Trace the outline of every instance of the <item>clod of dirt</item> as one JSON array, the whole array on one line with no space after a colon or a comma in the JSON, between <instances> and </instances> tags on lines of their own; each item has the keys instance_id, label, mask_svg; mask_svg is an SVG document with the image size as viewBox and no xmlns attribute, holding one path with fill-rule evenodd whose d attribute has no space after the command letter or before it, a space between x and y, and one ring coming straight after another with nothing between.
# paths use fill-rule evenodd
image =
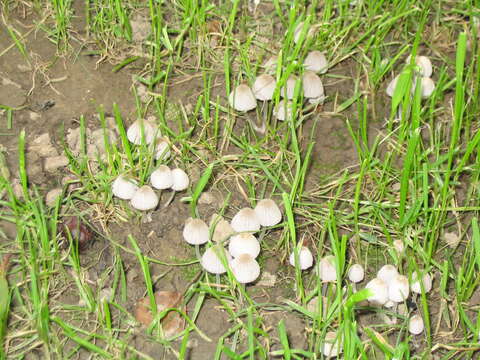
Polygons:
<instances>
[{"instance_id":1,"label":"clod of dirt","mask_svg":"<svg viewBox=\"0 0 480 360\"><path fill-rule=\"evenodd\" d=\"M2 79L2 85L0 88L0 103L3 105L15 108L20 106L24 104L26 100L26 96L25 91L21 89L19 85L7 79Z\"/></svg>"},{"instance_id":2,"label":"clod of dirt","mask_svg":"<svg viewBox=\"0 0 480 360\"><path fill-rule=\"evenodd\" d=\"M139 14L135 14L130 22L132 30L132 40L137 43L141 43L147 39L151 32L151 25L149 19Z\"/></svg>"},{"instance_id":3,"label":"clod of dirt","mask_svg":"<svg viewBox=\"0 0 480 360\"><path fill-rule=\"evenodd\" d=\"M68 165L69 161L67 157L63 155L58 155L60 156L55 156L46 158L44 164L45 170L49 172L54 172L60 168Z\"/></svg>"},{"instance_id":4,"label":"clod of dirt","mask_svg":"<svg viewBox=\"0 0 480 360\"><path fill-rule=\"evenodd\" d=\"M36 137L32 142L28 149L28 151L36 153L43 157L53 157L58 156L58 152L51 142L50 135L47 133L45 133Z\"/></svg>"},{"instance_id":5,"label":"clod of dirt","mask_svg":"<svg viewBox=\"0 0 480 360\"><path fill-rule=\"evenodd\" d=\"M83 223L79 217L74 216L66 219L61 226L61 233L67 240L71 236L72 240L78 244L78 250L80 251L85 249L93 240L93 234L91 230Z\"/></svg>"},{"instance_id":6,"label":"clod of dirt","mask_svg":"<svg viewBox=\"0 0 480 360\"><path fill-rule=\"evenodd\" d=\"M47 193L45 197L45 202L48 207L54 206L56 202L58 197L60 196L62 192L62 188L54 188Z\"/></svg>"},{"instance_id":7,"label":"clod of dirt","mask_svg":"<svg viewBox=\"0 0 480 360\"><path fill-rule=\"evenodd\" d=\"M181 293L174 291L157 291L155 294L155 299L157 307L157 313L158 313L170 308L178 308L184 300ZM185 320L177 311L171 311L162 318L161 323L164 334L167 339L181 332L185 326ZM150 299L148 296L139 300L136 306L135 313L135 318L141 323L146 326L149 326L153 320L153 316L150 310ZM185 312L185 308L180 309Z\"/></svg>"},{"instance_id":8,"label":"clod of dirt","mask_svg":"<svg viewBox=\"0 0 480 360\"><path fill-rule=\"evenodd\" d=\"M88 128L85 129L86 139L86 149L87 155L90 159L95 160L98 155L101 159L105 159L106 155L105 150L104 134L104 130L101 128L95 130L91 130ZM74 129L69 129L66 137L69 148L75 156L79 155L82 149L81 138L81 128L79 127ZM115 143L117 140L117 136L114 130L108 129L106 131L110 143Z\"/></svg>"}]
</instances>

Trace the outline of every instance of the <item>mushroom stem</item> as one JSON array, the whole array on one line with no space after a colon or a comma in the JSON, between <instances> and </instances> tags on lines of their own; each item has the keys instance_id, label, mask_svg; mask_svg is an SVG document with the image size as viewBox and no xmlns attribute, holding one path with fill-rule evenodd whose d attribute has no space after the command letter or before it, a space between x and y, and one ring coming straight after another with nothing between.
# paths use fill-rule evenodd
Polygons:
<instances>
[{"instance_id":1,"label":"mushroom stem","mask_svg":"<svg viewBox=\"0 0 480 360\"><path fill-rule=\"evenodd\" d=\"M257 112L257 116L256 120L251 119L247 114L247 119L250 124L255 131L263 135L266 131L266 125L265 121L261 118L260 119Z\"/></svg>"},{"instance_id":2,"label":"mushroom stem","mask_svg":"<svg viewBox=\"0 0 480 360\"><path fill-rule=\"evenodd\" d=\"M216 284L220 285L220 274L215 274Z\"/></svg>"},{"instance_id":3,"label":"mushroom stem","mask_svg":"<svg viewBox=\"0 0 480 360\"><path fill-rule=\"evenodd\" d=\"M172 191L172 193L168 199L167 200L163 207L165 208L168 207L173 200L175 196L176 192L177 191Z\"/></svg>"},{"instance_id":4,"label":"mushroom stem","mask_svg":"<svg viewBox=\"0 0 480 360\"><path fill-rule=\"evenodd\" d=\"M196 256L199 261L201 260L201 256L199 248L199 246L197 243L195 246L195 250Z\"/></svg>"}]
</instances>

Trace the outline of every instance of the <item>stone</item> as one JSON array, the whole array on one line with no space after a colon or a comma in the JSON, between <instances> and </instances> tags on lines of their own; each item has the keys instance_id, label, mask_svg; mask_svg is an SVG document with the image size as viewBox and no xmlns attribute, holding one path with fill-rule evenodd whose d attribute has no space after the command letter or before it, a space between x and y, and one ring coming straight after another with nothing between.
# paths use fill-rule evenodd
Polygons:
<instances>
[{"instance_id":1,"label":"stone","mask_svg":"<svg viewBox=\"0 0 480 360\"><path fill-rule=\"evenodd\" d=\"M49 172L54 172L60 168L68 165L69 161L67 157L63 155L58 156L50 157L49 157L45 159L44 166L45 166L45 170Z\"/></svg>"},{"instance_id":2,"label":"stone","mask_svg":"<svg viewBox=\"0 0 480 360\"><path fill-rule=\"evenodd\" d=\"M46 205L50 207L54 206L56 202L58 197L62 194L62 188L54 188L47 193L45 197L45 201Z\"/></svg>"}]
</instances>

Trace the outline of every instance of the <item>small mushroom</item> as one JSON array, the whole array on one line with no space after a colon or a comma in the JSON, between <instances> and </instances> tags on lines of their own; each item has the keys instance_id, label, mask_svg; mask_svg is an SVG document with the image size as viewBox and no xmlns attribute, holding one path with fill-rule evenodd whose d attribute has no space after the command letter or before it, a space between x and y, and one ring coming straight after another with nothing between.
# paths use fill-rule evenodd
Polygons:
<instances>
[{"instance_id":1,"label":"small mushroom","mask_svg":"<svg viewBox=\"0 0 480 360\"><path fill-rule=\"evenodd\" d=\"M132 207L138 210L144 211L151 210L155 209L158 205L159 199L151 187L147 185L144 185L137 190L134 195L130 200Z\"/></svg>"},{"instance_id":2,"label":"small mushroom","mask_svg":"<svg viewBox=\"0 0 480 360\"><path fill-rule=\"evenodd\" d=\"M303 78L303 86L304 94L305 98L309 99L310 102L317 103L322 103L325 99L325 94L323 84L320 78L312 71L305 71Z\"/></svg>"},{"instance_id":3,"label":"small mushroom","mask_svg":"<svg viewBox=\"0 0 480 360\"><path fill-rule=\"evenodd\" d=\"M160 190L164 190L172 187L173 185L173 179L172 172L168 166L164 165L161 165L151 174L150 181L153 187Z\"/></svg>"},{"instance_id":4,"label":"small mushroom","mask_svg":"<svg viewBox=\"0 0 480 360\"><path fill-rule=\"evenodd\" d=\"M313 71L313 72L322 74L327 72L328 67L328 63L324 53L317 50L316 50L309 52L306 57L303 64L306 70Z\"/></svg>"},{"instance_id":5,"label":"small mushroom","mask_svg":"<svg viewBox=\"0 0 480 360\"><path fill-rule=\"evenodd\" d=\"M257 232L260 228L260 223L256 213L253 209L249 208L243 208L232 218L231 223L232 228L237 232Z\"/></svg>"},{"instance_id":6,"label":"small mushroom","mask_svg":"<svg viewBox=\"0 0 480 360\"><path fill-rule=\"evenodd\" d=\"M373 294L367 299L371 304L378 305L384 305L388 300L388 288L387 284L382 279L378 278L374 278L368 282L365 288L370 290Z\"/></svg>"},{"instance_id":7,"label":"small mushroom","mask_svg":"<svg viewBox=\"0 0 480 360\"><path fill-rule=\"evenodd\" d=\"M243 254L248 254L254 258L258 256L260 252L260 244L254 235L250 233L242 233L231 237L229 245L229 252L232 257L236 258Z\"/></svg>"},{"instance_id":8,"label":"small mushroom","mask_svg":"<svg viewBox=\"0 0 480 360\"><path fill-rule=\"evenodd\" d=\"M126 178L121 175L116 178L112 184L112 191L113 195L121 199L126 200L130 200L138 189L139 188L136 181Z\"/></svg>"},{"instance_id":9,"label":"small mushroom","mask_svg":"<svg viewBox=\"0 0 480 360\"><path fill-rule=\"evenodd\" d=\"M364 278L364 269L362 265L358 264L355 264L351 266L348 272L348 277L350 281L354 283L358 283L362 281Z\"/></svg>"},{"instance_id":10,"label":"small mushroom","mask_svg":"<svg viewBox=\"0 0 480 360\"><path fill-rule=\"evenodd\" d=\"M397 303L405 301L409 295L409 285L407 277L403 275L396 275L388 284L388 290L389 300Z\"/></svg>"},{"instance_id":11,"label":"small mushroom","mask_svg":"<svg viewBox=\"0 0 480 360\"><path fill-rule=\"evenodd\" d=\"M142 141L142 132L146 144L150 144L155 138L157 134L157 130L155 126L146 120L139 119L130 126L127 131L127 137L129 141L135 145L141 145Z\"/></svg>"},{"instance_id":12,"label":"small mushroom","mask_svg":"<svg viewBox=\"0 0 480 360\"><path fill-rule=\"evenodd\" d=\"M274 77L268 74L262 74L256 78L254 83L252 87L253 92L256 98L261 101L268 101L273 98L273 94L276 86L276 82Z\"/></svg>"},{"instance_id":13,"label":"small mushroom","mask_svg":"<svg viewBox=\"0 0 480 360\"><path fill-rule=\"evenodd\" d=\"M288 77L288 78L285 84L281 89L280 95L284 98L291 100L293 99L294 95L295 88L298 77L292 74Z\"/></svg>"},{"instance_id":14,"label":"small mushroom","mask_svg":"<svg viewBox=\"0 0 480 360\"><path fill-rule=\"evenodd\" d=\"M261 226L267 227L276 225L280 222L282 218L282 214L277 204L271 199L263 199L257 203L254 209Z\"/></svg>"},{"instance_id":15,"label":"small mushroom","mask_svg":"<svg viewBox=\"0 0 480 360\"><path fill-rule=\"evenodd\" d=\"M308 247L302 246L299 252L298 251L299 265L301 270L305 270L309 268L313 265L313 256L311 252ZM289 259L289 263L293 266L296 266L295 257L295 252L291 252Z\"/></svg>"},{"instance_id":16,"label":"small mushroom","mask_svg":"<svg viewBox=\"0 0 480 360\"><path fill-rule=\"evenodd\" d=\"M243 254L238 257L233 259L230 264L232 272L236 279L239 283L244 284L249 283L255 281L259 277L260 273L260 267L256 260L250 255L246 254Z\"/></svg>"},{"instance_id":17,"label":"small mushroom","mask_svg":"<svg viewBox=\"0 0 480 360\"><path fill-rule=\"evenodd\" d=\"M240 84L230 93L229 100L229 104L236 110L242 112L246 112L256 108L257 103L254 94L248 85L244 84Z\"/></svg>"},{"instance_id":18,"label":"small mushroom","mask_svg":"<svg viewBox=\"0 0 480 360\"><path fill-rule=\"evenodd\" d=\"M416 314L417 315L414 315L410 318L408 328L410 333L414 335L418 335L422 333L424 330L424 323L423 319L420 315Z\"/></svg>"},{"instance_id":19,"label":"small mushroom","mask_svg":"<svg viewBox=\"0 0 480 360\"><path fill-rule=\"evenodd\" d=\"M220 257L223 251L223 253L228 264L232 259L232 258L228 252L224 249L222 245L216 244L206 250L202 256L200 262L203 268L210 273L217 275L223 274L227 271Z\"/></svg>"}]
</instances>

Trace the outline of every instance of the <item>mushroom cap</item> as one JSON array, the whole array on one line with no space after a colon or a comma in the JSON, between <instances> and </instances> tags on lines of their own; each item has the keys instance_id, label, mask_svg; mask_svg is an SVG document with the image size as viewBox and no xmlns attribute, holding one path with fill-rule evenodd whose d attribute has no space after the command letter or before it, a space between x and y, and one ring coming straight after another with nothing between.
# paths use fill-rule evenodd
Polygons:
<instances>
[{"instance_id":1,"label":"mushroom cap","mask_svg":"<svg viewBox=\"0 0 480 360\"><path fill-rule=\"evenodd\" d=\"M232 257L236 258L243 254L248 254L254 258L258 256L260 252L260 243L253 234L249 233L242 233L234 236L230 239L229 248L229 252Z\"/></svg>"},{"instance_id":2,"label":"mushroom cap","mask_svg":"<svg viewBox=\"0 0 480 360\"><path fill-rule=\"evenodd\" d=\"M182 191L188 188L189 184L189 180L188 176L185 171L179 168L174 168L176 169L171 170L172 177L173 179L173 183L171 187L173 191Z\"/></svg>"},{"instance_id":3,"label":"mushroom cap","mask_svg":"<svg viewBox=\"0 0 480 360\"><path fill-rule=\"evenodd\" d=\"M388 288L387 283L385 283L382 279L378 278L374 278L368 282L365 288L370 289L373 294L367 299L370 303L378 305L384 305L388 300Z\"/></svg>"},{"instance_id":4,"label":"mushroom cap","mask_svg":"<svg viewBox=\"0 0 480 360\"><path fill-rule=\"evenodd\" d=\"M150 186L144 185L137 190L134 195L131 199L131 204L135 209L145 211L150 210L156 208L159 202L159 198Z\"/></svg>"},{"instance_id":5,"label":"mushroom cap","mask_svg":"<svg viewBox=\"0 0 480 360\"><path fill-rule=\"evenodd\" d=\"M226 272L225 268L220 257L222 251L228 264L232 259L230 255L221 245L217 244L207 249L202 256L201 260L201 264L204 269L209 272L215 274L222 274Z\"/></svg>"},{"instance_id":6,"label":"mushroom cap","mask_svg":"<svg viewBox=\"0 0 480 360\"><path fill-rule=\"evenodd\" d=\"M418 68L418 74L423 77L431 77L433 72L433 69L432 64L430 60L427 56L425 56L419 55L421 56L416 56L415 61L416 64ZM406 60L407 65L411 60L411 55L409 55Z\"/></svg>"},{"instance_id":7,"label":"mushroom cap","mask_svg":"<svg viewBox=\"0 0 480 360\"><path fill-rule=\"evenodd\" d=\"M400 75L396 75L393 80L389 83L387 87L386 92L389 97L393 97L394 92L398 82L399 78Z\"/></svg>"},{"instance_id":8,"label":"mushroom cap","mask_svg":"<svg viewBox=\"0 0 480 360\"><path fill-rule=\"evenodd\" d=\"M242 254L238 257L233 259L230 264L232 272L236 279L240 283L249 283L255 281L259 277L260 273L260 267L256 260L251 256L247 254Z\"/></svg>"},{"instance_id":9,"label":"mushroom cap","mask_svg":"<svg viewBox=\"0 0 480 360\"><path fill-rule=\"evenodd\" d=\"M324 53L317 50L314 50L309 52L306 57L303 64L306 70L313 71L313 72L322 74L327 72L328 67L328 63Z\"/></svg>"},{"instance_id":10,"label":"mushroom cap","mask_svg":"<svg viewBox=\"0 0 480 360\"><path fill-rule=\"evenodd\" d=\"M238 111L245 112L249 111L255 108L257 104L255 97L252 91L248 85L244 84L239 84L230 94L229 99L229 103L234 109Z\"/></svg>"},{"instance_id":11,"label":"mushroom cap","mask_svg":"<svg viewBox=\"0 0 480 360\"><path fill-rule=\"evenodd\" d=\"M410 333L414 335L418 335L422 333L424 329L424 323L423 319L420 315L416 314L411 317L409 321L409 326L408 328Z\"/></svg>"},{"instance_id":12,"label":"mushroom cap","mask_svg":"<svg viewBox=\"0 0 480 360\"><path fill-rule=\"evenodd\" d=\"M254 95L258 100L265 101L271 100L273 98L273 94L276 86L276 81L274 77L268 74L262 74L256 78L252 88Z\"/></svg>"},{"instance_id":13,"label":"mushroom cap","mask_svg":"<svg viewBox=\"0 0 480 360\"><path fill-rule=\"evenodd\" d=\"M312 71L305 71L303 77L303 86L304 96L307 98L312 98L317 99L325 96L324 89L322 82L319 76Z\"/></svg>"},{"instance_id":14,"label":"mushroom cap","mask_svg":"<svg viewBox=\"0 0 480 360\"><path fill-rule=\"evenodd\" d=\"M295 86L298 79L298 77L292 74L288 77L288 78L285 84L281 89L280 91L281 91L280 95L284 98L286 97L288 100L292 100L294 96Z\"/></svg>"},{"instance_id":15,"label":"mushroom cap","mask_svg":"<svg viewBox=\"0 0 480 360\"><path fill-rule=\"evenodd\" d=\"M377 278L382 279L385 283L389 284L393 279L395 277L398 275L398 271L395 266L388 264L383 266L379 269L379 270L377 274Z\"/></svg>"},{"instance_id":16,"label":"mushroom cap","mask_svg":"<svg viewBox=\"0 0 480 360\"><path fill-rule=\"evenodd\" d=\"M265 72L274 74L276 71L277 66L278 62L278 56L276 55L272 55L263 65Z\"/></svg>"},{"instance_id":17,"label":"mushroom cap","mask_svg":"<svg viewBox=\"0 0 480 360\"><path fill-rule=\"evenodd\" d=\"M164 139L160 139L157 143L155 149L155 160L167 160L170 158L171 154L170 147L169 143L165 140Z\"/></svg>"},{"instance_id":18,"label":"mushroom cap","mask_svg":"<svg viewBox=\"0 0 480 360\"><path fill-rule=\"evenodd\" d=\"M393 246L395 250L398 254L403 254L405 249L405 246L403 241L399 239L393 241Z\"/></svg>"},{"instance_id":19,"label":"mushroom cap","mask_svg":"<svg viewBox=\"0 0 480 360\"><path fill-rule=\"evenodd\" d=\"M224 240L228 238L235 232L228 221L227 221L221 216L217 214L212 214L209 224L210 228L214 227L212 238L213 242L218 242Z\"/></svg>"},{"instance_id":20,"label":"mushroom cap","mask_svg":"<svg viewBox=\"0 0 480 360\"><path fill-rule=\"evenodd\" d=\"M304 23L302 20L296 27L294 31L294 43L296 44L300 41L300 37L303 29ZM314 36L315 28L310 25L310 27L307 31L305 39L306 38L310 38Z\"/></svg>"},{"instance_id":21,"label":"mushroom cap","mask_svg":"<svg viewBox=\"0 0 480 360\"><path fill-rule=\"evenodd\" d=\"M273 226L281 222L282 214L277 204L271 199L263 199L258 202L254 209L261 226L266 226L264 227Z\"/></svg>"},{"instance_id":22,"label":"mushroom cap","mask_svg":"<svg viewBox=\"0 0 480 360\"><path fill-rule=\"evenodd\" d=\"M281 121L285 121L291 119L292 115L292 112L293 104L291 101L287 101L283 99L279 101L273 112L274 116L279 120Z\"/></svg>"},{"instance_id":23,"label":"mushroom cap","mask_svg":"<svg viewBox=\"0 0 480 360\"><path fill-rule=\"evenodd\" d=\"M186 220L183 231L183 237L186 242L192 245L200 245L208 242L209 238L209 229L207 225L203 220L196 218L191 218L191 217Z\"/></svg>"},{"instance_id":24,"label":"mushroom cap","mask_svg":"<svg viewBox=\"0 0 480 360\"><path fill-rule=\"evenodd\" d=\"M306 247L302 246L298 254L300 269L305 270L309 268L313 265L313 256L311 252L308 247ZM293 251L290 255L289 259L289 263L293 266L295 266L295 254Z\"/></svg>"},{"instance_id":25,"label":"mushroom cap","mask_svg":"<svg viewBox=\"0 0 480 360\"><path fill-rule=\"evenodd\" d=\"M389 300L396 302L402 302L408 298L409 294L409 285L407 276L402 275L396 275L388 284L388 290Z\"/></svg>"},{"instance_id":26,"label":"mushroom cap","mask_svg":"<svg viewBox=\"0 0 480 360\"><path fill-rule=\"evenodd\" d=\"M416 271L412 273L412 281L410 287L410 289L414 292L420 295L422 291L421 286L420 279L418 279L418 274ZM425 273L422 278L422 282L425 293L429 293L432 288L432 279L429 273Z\"/></svg>"},{"instance_id":27,"label":"mushroom cap","mask_svg":"<svg viewBox=\"0 0 480 360\"><path fill-rule=\"evenodd\" d=\"M130 125L127 131L127 137L130 142L136 145L141 145L142 141L142 126L143 128L143 132L146 144L150 144L154 139L157 134L157 129L155 125L146 120L142 119L139 119Z\"/></svg>"},{"instance_id":28,"label":"mushroom cap","mask_svg":"<svg viewBox=\"0 0 480 360\"><path fill-rule=\"evenodd\" d=\"M361 282L364 278L364 269L362 265L360 264L355 264L351 266L348 272L348 277L351 282L356 283Z\"/></svg>"},{"instance_id":29,"label":"mushroom cap","mask_svg":"<svg viewBox=\"0 0 480 360\"><path fill-rule=\"evenodd\" d=\"M320 278L322 282L333 282L337 281L337 276L335 262L335 257L332 255L328 255L321 259L317 266L317 271Z\"/></svg>"},{"instance_id":30,"label":"mushroom cap","mask_svg":"<svg viewBox=\"0 0 480 360\"><path fill-rule=\"evenodd\" d=\"M435 89L435 84L433 80L431 78L427 77L422 77L420 81L421 81L421 94L422 98L427 98L431 96Z\"/></svg>"},{"instance_id":31,"label":"mushroom cap","mask_svg":"<svg viewBox=\"0 0 480 360\"><path fill-rule=\"evenodd\" d=\"M173 183L173 179L172 172L168 166L164 165L160 165L151 175L150 180L151 183L154 188L161 190L167 189L172 187Z\"/></svg>"},{"instance_id":32,"label":"mushroom cap","mask_svg":"<svg viewBox=\"0 0 480 360\"><path fill-rule=\"evenodd\" d=\"M342 346L339 337L336 332L329 331L331 332L327 332L324 339L324 343L322 345L322 352L324 356L329 357L336 357L340 354L342 353Z\"/></svg>"},{"instance_id":33,"label":"mushroom cap","mask_svg":"<svg viewBox=\"0 0 480 360\"><path fill-rule=\"evenodd\" d=\"M258 218L254 210L250 208L243 208L232 218L231 223L232 228L237 232L257 232L260 228L260 223Z\"/></svg>"},{"instance_id":34,"label":"mushroom cap","mask_svg":"<svg viewBox=\"0 0 480 360\"><path fill-rule=\"evenodd\" d=\"M130 200L134 195L138 188L136 181L126 178L121 175L116 178L112 184L112 191L113 195L121 199L126 200Z\"/></svg>"}]
</instances>

